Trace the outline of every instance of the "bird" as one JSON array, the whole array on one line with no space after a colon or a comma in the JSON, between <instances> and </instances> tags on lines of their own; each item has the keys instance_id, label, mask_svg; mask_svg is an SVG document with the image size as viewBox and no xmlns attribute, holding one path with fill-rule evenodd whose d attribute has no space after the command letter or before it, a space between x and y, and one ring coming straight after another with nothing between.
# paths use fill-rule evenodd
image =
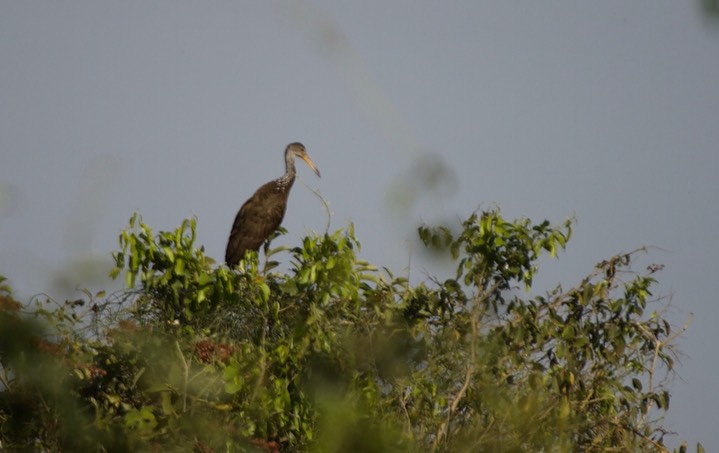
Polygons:
<instances>
[{"instance_id":1,"label":"bird","mask_svg":"<svg viewBox=\"0 0 719 453\"><path fill-rule=\"evenodd\" d=\"M285 164L285 171L284 175L261 186L241 207L236 215L230 234L226 250L225 260L229 267L234 267L244 257L247 251L251 250L258 251L263 242L279 227L284 217L290 191L296 177L295 158L301 158L320 178L320 171L309 157L303 144L298 142L288 144L284 152Z\"/></svg>"}]
</instances>

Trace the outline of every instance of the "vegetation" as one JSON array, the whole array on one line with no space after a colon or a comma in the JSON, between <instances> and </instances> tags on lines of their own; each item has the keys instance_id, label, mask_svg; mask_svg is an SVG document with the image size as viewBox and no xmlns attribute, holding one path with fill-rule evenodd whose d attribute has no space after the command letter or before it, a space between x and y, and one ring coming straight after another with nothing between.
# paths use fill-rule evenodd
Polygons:
<instances>
[{"instance_id":1,"label":"vegetation","mask_svg":"<svg viewBox=\"0 0 719 453\"><path fill-rule=\"evenodd\" d=\"M663 419L671 401L665 378L674 370L674 344L678 334L662 316L662 306L651 294L659 264L637 274L630 268L639 250L605 259L575 286L533 296L532 285L540 256L555 256L571 238L571 221L558 226L522 219L508 222L497 210L473 214L456 234L444 227L418 229L423 242L438 253L452 256L457 272L448 278L433 278L415 285L387 270L380 271L357 257L359 245L351 226L336 233L306 237L299 248L264 249L268 259L262 269L254 252L232 270L211 260L195 243L195 220L185 220L177 230L156 234L135 215L121 235L113 277L124 277L128 289L119 295L88 294L81 300L59 303L44 297L25 308L15 301L4 279L0 280L0 443L8 451L312 451L325 452L364 451L493 452L665 451ZM278 273L276 259L290 263L288 272Z\"/></svg>"}]
</instances>

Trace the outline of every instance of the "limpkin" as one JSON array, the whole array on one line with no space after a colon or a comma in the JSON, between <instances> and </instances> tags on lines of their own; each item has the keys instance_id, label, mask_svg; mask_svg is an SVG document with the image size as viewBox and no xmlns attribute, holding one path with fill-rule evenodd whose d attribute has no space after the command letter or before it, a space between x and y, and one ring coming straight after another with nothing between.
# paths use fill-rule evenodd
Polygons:
<instances>
[{"instance_id":1,"label":"limpkin","mask_svg":"<svg viewBox=\"0 0 719 453\"><path fill-rule=\"evenodd\" d=\"M286 169L284 175L263 185L242 205L235 218L227 245L225 259L230 268L235 266L245 255L248 250L258 251L263 242L279 227L283 219L286 209L289 193L296 177L295 158L299 156L320 177L320 172L307 154L303 144L296 142L288 144L285 150L285 163Z\"/></svg>"}]
</instances>

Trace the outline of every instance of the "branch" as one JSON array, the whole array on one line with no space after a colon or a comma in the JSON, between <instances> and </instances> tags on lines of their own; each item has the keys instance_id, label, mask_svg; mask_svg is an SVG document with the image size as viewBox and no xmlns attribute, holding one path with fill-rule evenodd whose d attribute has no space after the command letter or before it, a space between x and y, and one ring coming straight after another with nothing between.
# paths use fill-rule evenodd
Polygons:
<instances>
[{"instance_id":1,"label":"branch","mask_svg":"<svg viewBox=\"0 0 719 453\"><path fill-rule=\"evenodd\" d=\"M648 370L649 377L648 380L648 390L650 393L654 393L654 377L656 368L656 364L661 350L664 346L672 343L675 339L686 331L693 318L693 314L690 314L690 316L680 329L663 341L660 340L642 324L638 322L634 322L633 324L642 331L646 338L654 343L654 350L651 364ZM650 398L647 404L647 409L640 419L640 423L644 424L648 415L654 404L654 400Z\"/></svg>"},{"instance_id":2,"label":"branch","mask_svg":"<svg viewBox=\"0 0 719 453\"><path fill-rule=\"evenodd\" d=\"M412 429L412 425L411 418L409 414L406 406L406 402L407 400L405 395L403 395L400 399L400 404L404 415L406 420L406 432L411 435ZM406 395L406 390L404 392Z\"/></svg>"},{"instance_id":3,"label":"branch","mask_svg":"<svg viewBox=\"0 0 719 453\"><path fill-rule=\"evenodd\" d=\"M434 440L432 449L436 450L439 444L448 434L449 426L452 417L456 411L461 401L464 397L468 389L476 367L477 346L478 332L478 319L480 315L479 311L482 307L481 302L487 299L494 291L484 293L482 297L477 300L473 309L473 315L471 319L472 335L470 344L471 360L465 374L462 386L454 397L449 407L445 421L440 426Z\"/></svg>"}]
</instances>

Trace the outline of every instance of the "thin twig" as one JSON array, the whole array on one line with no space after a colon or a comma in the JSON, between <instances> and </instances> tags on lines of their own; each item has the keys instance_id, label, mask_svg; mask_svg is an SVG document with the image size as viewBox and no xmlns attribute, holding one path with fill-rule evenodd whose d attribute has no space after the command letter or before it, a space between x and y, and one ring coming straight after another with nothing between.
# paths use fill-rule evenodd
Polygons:
<instances>
[{"instance_id":1,"label":"thin twig","mask_svg":"<svg viewBox=\"0 0 719 453\"><path fill-rule=\"evenodd\" d=\"M4 367L1 374L0 372L0 384L1 382L4 388L4 391L6 391L10 394L13 393L13 389L7 379L5 368Z\"/></svg>"},{"instance_id":2,"label":"thin twig","mask_svg":"<svg viewBox=\"0 0 719 453\"><path fill-rule=\"evenodd\" d=\"M406 405L406 396L405 398L404 394L400 400L400 404L404 415L406 419L406 432L407 434L411 434L412 428L411 418L408 412ZM405 392L406 394L406 389Z\"/></svg>"},{"instance_id":3,"label":"thin twig","mask_svg":"<svg viewBox=\"0 0 719 453\"><path fill-rule=\"evenodd\" d=\"M327 234L329 233L331 224L332 214L329 203L321 194L318 189L315 189L306 184L305 182L300 179L301 184L304 186L316 195L322 202L326 212L327 216L327 222L325 232Z\"/></svg>"},{"instance_id":4,"label":"thin twig","mask_svg":"<svg viewBox=\"0 0 719 453\"><path fill-rule=\"evenodd\" d=\"M185 413L187 405L187 392L189 372L189 366L187 362L181 349L178 341L175 341L176 347L179 356L182 361L184 370L183 389L183 403L182 412Z\"/></svg>"},{"instance_id":5,"label":"thin twig","mask_svg":"<svg viewBox=\"0 0 719 453\"><path fill-rule=\"evenodd\" d=\"M260 371L257 377L253 391L249 399L250 403L254 401L258 394L261 386L264 380L267 366L266 353L266 347L265 343L266 335L266 331L268 327L267 322L267 318L263 316L264 323L261 335L259 348L260 356Z\"/></svg>"}]
</instances>

